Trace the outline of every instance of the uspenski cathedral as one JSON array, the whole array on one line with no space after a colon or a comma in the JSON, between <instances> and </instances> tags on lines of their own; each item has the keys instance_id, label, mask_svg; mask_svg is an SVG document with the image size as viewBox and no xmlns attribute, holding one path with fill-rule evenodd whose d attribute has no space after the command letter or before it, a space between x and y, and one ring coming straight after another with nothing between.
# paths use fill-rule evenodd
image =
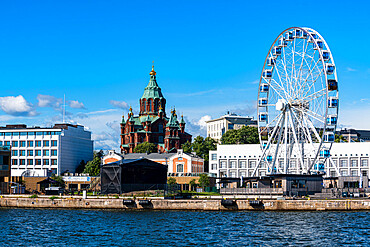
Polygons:
<instances>
[{"instance_id":1,"label":"uspenski cathedral","mask_svg":"<svg viewBox=\"0 0 370 247\"><path fill-rule=\"evenodd\" d=\"M179 122L175 109L171 110L171 114L168 118L165 111L166 101L156 80L156 73L153 65L150 73L150 80L147 86L144 90L143 96L139 99L140 105L140 115L135 117L130 106L127 122L125 121L124 116L122 116L121 127L121 153L133 153L134 148L140 143L147 142L156 144L158 148L158 152L167 153L176 152L176 150L181 148L181 145L188 141L191 141L192 136L185 132L185 122L182 115Z\"/></svg>"}]
</instances>

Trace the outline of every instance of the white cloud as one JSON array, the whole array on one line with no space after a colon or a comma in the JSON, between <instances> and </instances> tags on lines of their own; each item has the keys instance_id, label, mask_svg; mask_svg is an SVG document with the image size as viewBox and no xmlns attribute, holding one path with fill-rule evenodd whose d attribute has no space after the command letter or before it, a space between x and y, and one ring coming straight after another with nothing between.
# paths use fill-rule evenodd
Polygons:
<instances>
[{"instance_id":1,"label":"white cloud","mask_svg":"<svg viewBox=\"0 0 370 247\"><path fill-rule=\"evenodd\" d=\"M83 103L76 100L71 100L68 102L70 107L72 108L79 109L86 109Z\"/></svg>"},{"instance_id":2,"label":"white cloud","mask_svg":"<svg viewBox=\"0 0 370 247\"><path fill-rule=\"evenodd\" d=\"M6 113L13 116L34 116L38 115L38 114L31 103L27 102L25 98L21 95L15 97L13 96L0 97L0 108Z\"/></svg>"},{"instance_id":3,"label":"white cloud","mask_svg":"<svg viewBox=\"0 0 370 247\"><path fill-rule=\"evenodd\" d=\"M115 107L122 109L128 109L128 104L124 101L120 101L110 100L110 104Z\"/></svg>"},{"instance_id":4,"label":"white cloud","mask_svg":"<svg viewBox=\"0 0 370 247\"><path fill-rule=\"evenodd\" d=\"M38 102L38 106L41 107L51 107L57 110L60 110L62 105L63 101L61 98L57 98L53 96L49 95L43 95L39 94L37 97Z\"/></svg>"},{"instance_id":5,"label":"white cloud","mask_svg":"<svg viewBox=\"0 0 370 247\"><path fill-rule=\"evenodd\" d=\"M358 70L356 69L354 69L350 67L348 67L345 69L349 72L354 72Z\"/></svg>"}]
</instances>

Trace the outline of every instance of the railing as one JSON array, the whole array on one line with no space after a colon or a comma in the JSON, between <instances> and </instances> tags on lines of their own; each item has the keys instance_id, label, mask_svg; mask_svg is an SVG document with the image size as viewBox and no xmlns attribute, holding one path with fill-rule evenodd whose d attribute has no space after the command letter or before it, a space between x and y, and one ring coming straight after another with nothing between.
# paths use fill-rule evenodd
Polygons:
<instances>
[{"instance_id":1,"label":"railing","mask_svg":"<svg viewBox=\"0 0 370 247\"><path fill-rule=\"evenodd\" d=\"M220 190L220 194L239 194L258 195L282 195L283 193L283 189L281 188L221 188Z\"/></svg>"}]
</instances>

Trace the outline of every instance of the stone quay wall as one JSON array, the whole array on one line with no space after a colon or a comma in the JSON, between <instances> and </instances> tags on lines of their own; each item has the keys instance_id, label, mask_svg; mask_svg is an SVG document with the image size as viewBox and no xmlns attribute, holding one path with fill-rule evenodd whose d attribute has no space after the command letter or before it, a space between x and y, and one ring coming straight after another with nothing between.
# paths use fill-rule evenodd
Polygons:
<instances>
[{"instance_id":1,"label":"stone quay wall","mask_svg":"<svg viewBox=\"0 0 370 247\"><path fill-rule=\"evenodd\" d=\"M209 199L170 200L166 199L150 199L143 203L139 199L135 200L133 204L129 205L124 205L124 199L102 198L90 198L86 199L78 198L63 198L59 199L39 198L22 198L4 197L0 199L0 208L53 208L76 209L110 209L133 210L191 210L214 211L239 210L259 210L282 211L289 211L300 210L304 211L345 210L370 210L370 200L365 199L359 200L351 199L353 200L262 200L260 204L256 205L250 205L250 201L244 199L238 200L233 200L234 204L227 206L222 205L221 200Z\"/></svg>"}]
</instances>

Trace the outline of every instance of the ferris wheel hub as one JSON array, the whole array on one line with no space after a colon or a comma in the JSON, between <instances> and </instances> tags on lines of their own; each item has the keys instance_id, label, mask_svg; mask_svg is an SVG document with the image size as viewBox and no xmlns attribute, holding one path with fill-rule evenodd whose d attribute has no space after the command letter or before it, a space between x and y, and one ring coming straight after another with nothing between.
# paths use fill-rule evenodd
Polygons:
<instances>
[{"instance_id":1,"label":"ferris wheel hub","mask_svg":"<svg viewBox=\"0 0 370 247\"><path fill-rule=\"evenodd\" d=\"M279 99L276 104L276 110L278 111L282 111L286 110L286 108L288 105L286 100L284 99Z\"/></svg>"}]
</instances>

